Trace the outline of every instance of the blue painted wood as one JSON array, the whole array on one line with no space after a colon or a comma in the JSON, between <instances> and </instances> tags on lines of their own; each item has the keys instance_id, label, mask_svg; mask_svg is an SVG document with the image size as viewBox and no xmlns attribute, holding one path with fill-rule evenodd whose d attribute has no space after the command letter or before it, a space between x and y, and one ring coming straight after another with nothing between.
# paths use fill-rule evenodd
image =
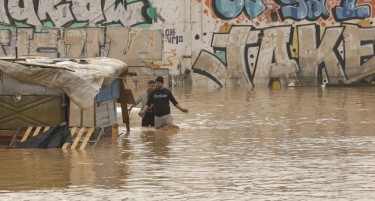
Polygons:
<instances>
[{"instance_id":1,"label":"blue painted wood","mask_svg":"<svg viewBox=\"0 0 375 201\"><path fill-rule=\"evenodd\" d=\"M103 85L100 90L96 97L96 103L100 103L105 101L114 100L119 98L120 90L120 85L122 80L119 78L115 78L117 79L114 79L110 86L107 86Z\"/></svg>"}]
</instances>

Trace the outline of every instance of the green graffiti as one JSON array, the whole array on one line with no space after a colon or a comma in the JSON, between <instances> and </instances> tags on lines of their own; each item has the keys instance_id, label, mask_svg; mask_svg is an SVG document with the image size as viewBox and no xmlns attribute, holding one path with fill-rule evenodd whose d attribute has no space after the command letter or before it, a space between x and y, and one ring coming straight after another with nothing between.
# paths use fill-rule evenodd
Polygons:
<instances>
[{"instance_id":1,"label":"green graffiti","mask_svg":"<svg viewBox=\"0 0 375 201\"><path fill-rule=\"evenodd\" d=\"M149 24L140 24L133 27L135 28L146 29L151 27L151 25Z\"/></svg>"},{"instance_id":2,"label":"green graffiti","mask_svg":"<svg viewBox=\"0 0 375 201\"><path fill-rule=\"evenodd\" d=\"M152 19L155 19L156 15L156 10L153 6L151 1L149 0L148 0L146 6L147 4L148 8L146 10L147 15ZM141 25L142 26L138 25L137 25L134 27L141 28L149 28L149 26ZM128 3L130 3L139 1L141 0L124 0Z\"/></svg>"},{"instance_id":3,"label":"green graffiti","mask_svg":"<svg viewBox=\"0 0 375 201\"><path fill-rule=\"evenodd\" d=\"M148 10L146 11L148 16L152 19L155 19L156 15L156 10L155 9L151 4L150 2L150 6L146 9Z\"/></svg>"},{"instance_id":4,"label":"green graffiti","mask_svg":"<svg viewBox=\"0 0 375 201\"><path fill-rule=\"evenodd\" d=\"M21 28L30 28L33 26L28 25L23 23L15 22L15 26Z\"/></svg>"},{"instance_id":5,"label":"green graffiti","mask_svg":"<svg viewBox=\"0 0 375 201\"><path fill-rule=\"evenodd\" d=\"M53 28L54 26L52 22L45 22L43 25L43 27L49 28Z\"/></svg>"},{"instance_id":6,"label":"green graffiti","mask_svg":"<svg viewBox=\"0 0 375 201\"><path fill-rule=\"evenodd\" d=\"M17 29L18 28L7 25L1 25L0 23L0 30L9 30L13 33L15 33Z\"/></svg>"},{"instance_id":7,"label":"green graffiti","mask_svg":"<svg viewBox=\"0 0 375 201\"><path fill-rule=\"evenodd\" d=\"M150 19L154 19L156 16L156 9L152 6L152 2L148 1L147 0L148 9L147 7L146 12L148 16ZM143 24L139 24L132 27L142 29L147 29L151 27L151 23L147 24L149 23L141 23ZM128 0L128 4L130 2L134 2L138 0L130 0L130 1Z\"/></svg>"},{"instance_id":8,"label":"green graffiti","mask_svg":"<svg viewBox=\"0 0 375 201\"><path fill-rule=\"evenodd\" d=\"M86 26L88 24L84 22L80 22L80 24L78 21L77 23L73 23L70 27L71 28L81 28Z\"/></svg>"},{"instance_id":9,"label":"green graffiti","mask_svg":"<svg viewBox=\"0 0 375 201\"><path fill-rule=\"evenodd\" d=\"M124 26L120 23L115 23L117 24L112 24L106 26L108 27L122 27Z\"/></svg>"},{"instance_id":10,"label":"green graffiti","mask_svg":"<svg viewBox=\"0 0 375 201\"><path fill-rule=\"evenodd\" d=\"M224 51L215 51L215 53L214 53L217 57L218 58L224 62L225 64L226 62L226 52Z\"/></svg>"}]
</instances>

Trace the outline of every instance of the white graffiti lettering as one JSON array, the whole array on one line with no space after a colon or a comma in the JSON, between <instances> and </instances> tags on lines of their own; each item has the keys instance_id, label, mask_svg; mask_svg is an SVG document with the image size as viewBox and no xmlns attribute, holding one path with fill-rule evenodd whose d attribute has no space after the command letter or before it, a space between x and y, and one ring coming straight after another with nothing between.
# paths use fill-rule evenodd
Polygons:
<instances>
[{"instance_id":1,"label":"white graffiti lettering","mask_svg":"<svg viewBox=\"0 0 375 201\"><path fill-rule=\"evenodd\" d=\"M146 14L142 12L143 7L146 6L142 1L134 1L130 3L121 2L116 0L105 0L103 6L101 0L30 0L2 0L0 3L0 23L15 25L15 23L23 23L27 26L38 26L50 22L55 28L68 27L76 22L82 23L83 21L87 25L97 25L120 24L123 26L132 26L143 23L151 22L151 19L147 19ZM39 5L35 5L36 2Z\"/></svg>"}]
</instances>

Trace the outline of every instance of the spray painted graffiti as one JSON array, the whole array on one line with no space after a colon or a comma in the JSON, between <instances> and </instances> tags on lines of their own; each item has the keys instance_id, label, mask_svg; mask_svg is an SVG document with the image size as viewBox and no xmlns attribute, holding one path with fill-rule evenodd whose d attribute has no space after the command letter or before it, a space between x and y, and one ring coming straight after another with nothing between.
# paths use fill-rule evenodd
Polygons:
<instances>
[{"instance_id":1,"label":"spray painted graffiti","mask_svg":"<svg viewBox=\"0 0 375 201\"><path fill-rule=\"evenodd\" d=\"M254 18L264 11L266 7L263 1L261 0L237 0L233 1L219 0L214 0L213 3L213 8L216 12L216 14L221 17L220 18L229 20L238 17L243 11L250 19Z\"/></svg>"},{"instance_id":2,"label":"spray painted graffiti","mask_svg":"<svg viewBox=\"0 0 375 201\"><path fill-rule=\"evenodd\" d=\"M278 79L285 84L296 83L303 85L314 85L324 83L341 83L352 79L358 74L372 74L374 50L374 2L367 0L204 0L186 1L176 0L162 1L140 0L2 0L0 4L0 56L29 55L38 55L56 58L74 58L104 56L117 58L134 67L145 66L152 68L171 68L172 73L191 72L204 75L219 85L232 84L238 85L263 83L267 80Z\"/></svg>"},{"instance_id":3,"label":"spray painted graffiti","mask_svg":"<svg viewBox=\"0 0 375 201\"><path fill-rule=\"evenodd\" d=\"M47 0L2 0L0 3L0 23L4 23L12 25L16 25L19 23L25 24L27 26L36 26L52 24L54 28L65 27L69 27L75 23L80 21L84 25L99 25L120 24L123 26L133 26L144 23L151 23L151 18L147 15L146 10L149 6L147 2L149 2L140 0L127 3L123 1L111 0L102 1L100 0Z\"/></svg>"},{"instance_id":4,"label":"spray painted graffiti","mask_svg":"<svg viewBox=\"0 0 375 201\"><path fill-rule=\"evenodd\" d=\"M9 30L0 30L0 56L12 56L16 55L16 49L19 56L26 55L34 55L47 56L53 58L74 58L91 57L106 56L119 59L124 61L131 66L144 66L141 59L148 60L159 61L163 58L161 54L163 35L161 30L142 30L136 33L131 33L131 29L122 27L108 27L104 28L90 28L68 29L43 29L39 31L32 29L19 28L13 33ZM135 35L131 39L131 34Z\"/></svg>"},{"instance_id":5,"label":"spray painted graffiti","mask_svg":"<svg viewBox=\"0 0 375 201\"><path fill-rule=\"evenodd\" d=\"M183 42L183 36L180 36L176 34L176 30L174 29L166 29L165 32L166 41L169 43L176 44Z\"/></svg>"},{"instance_id":6,"label":"spray painted graffiti","mask_svg":"<svg viewBox=\"0 0 375 201\"><path fill-rule=\"evenodd\" d=\"M332 9L332 14L330 14L326 6L328 1L332 2L334 0L274 0L280 8L279 12L282 19L292 19L298 21L305 19L312 21L316 20L320 18L327 19L331 15L338 21L344 21L350 19L363 19L370 16L370 5L365 5L357 6L357 0L342 0L340 4ZM226 20L237 18L242 12L250 19L257 17L267 9L265 1L261 0L212 0L214 14L215 13L219 18Z\"/></svg>"},{"instance_id":7,"label":"spray painted graffiti","mask_svg":"<svg viewBox=\"0 0 375 201\"><path fill-rule=\"evenodd\" d=\"M286 84L296 82L301 85L314 85L321 84L317 78L318 75L327 77L326 83L338 83L343 82L359 74L375 70L375 63L373 40L375 36L374 32L375 28L361 28L353 24L345 24L342 26L328 28L320 35L319 25L311 24L297 26L296 30L291 26L272 27L259 30L249 26L234 26L228 34L214 33L211 46L215 49L225 49L226 55L226 62L222 62L217 56L204 50L200 52L193 66L194 72L207 76L221 86L225 85L228 80L233 84L239 85L248 82L252 83L265 80L272 78L279 78ZM293 58L291 53L293 48L290 44L294 39L295 30L298 44L298 58ZM320 75L323 71L326 75Z\"/></svg>"},{"instance_id":8,"label":"spray painted graffiti","mask_svg":"<svg viewBox=\"0 0 375 201\"><path fill-rule=\"evenodd\" d=\"M212 33L211 48L201 50L193 64L193 72L206 76L221 86L229 84L234 85L269 83L269 80L279 80L282 84L315 85L330 83L340 83L352 81L361 74L369 81L375 81L375 68L372 64L374 54L374 40L372 16L373 3L369 1L357 0L238 0L231 1L222 0L211 0L204 2L209 10L205 12L207 18L211 17L215 20L222 20L223 23L219 29ZM344 23L350 19L352 23Z\"/></svg>"},{"instance_id":9,"label":"spray painted graffiti","mask_svg":"<svg viewBox=\"0 0 375 201\"><path fill-rule=\"evenodd\" d=\"M326 0L319 1L313 0L315 1L303 1L283 0L279 0L282 4L281 9L281 16L284 18L289 18L295 20L301 20L305 19L312 20L310 21L316 20L321 17L326 20L329 16L329 14L325 7ZM298 6L294 6L296 5L296 2Z\"/></svg>"},{"instance_id":10,"label":"spray painted graffiti","mask_svg":"<svg viewBox=\"0 0 375 201\"><path fill-rule=\"evenodd\" d=\"M159 61L163 58L161 54L163 34L162 30L146 30L132 31L130 27L142 24L151 24L153 16L152 11L146 9L152 9L146 0L131 1L131 3L126 3L126 1L108 0L105 1L97 0L4 0L0 2L0 23L4 23L0 31L0 56L29 55L34 55L47 56L53 58L76 58L106 56L116 58L124 61L128 64L134 66L144 66L143 60L148 60Z\"/></svg>"}]
</instances>

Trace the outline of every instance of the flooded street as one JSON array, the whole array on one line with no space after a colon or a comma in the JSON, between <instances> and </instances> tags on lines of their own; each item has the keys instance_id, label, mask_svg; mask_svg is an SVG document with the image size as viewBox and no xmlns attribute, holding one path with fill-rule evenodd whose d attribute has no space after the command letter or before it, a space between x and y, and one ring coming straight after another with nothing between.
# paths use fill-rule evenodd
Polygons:
<instances>
[{"instance_id":1,"label":"flooded street","mask_svg":"<svg viewBox=\"0 0 375 201\"><path fill-rule=\"evenodd\" d=\"M0 149L0 200L179 200L375 200L375 88L284 88L280 89L228 87L216 90L204 89L174 90L173 93L182 106L189 109L189 114L184 114L172 106L173 122L181 128L178 133L162 133L140 127L140 120L134 108L131 113L131 131L126 134L124 126L120 128L120 136L116 139L104 139L99 142L95 150L76 151L56 149L8 149L4 144Z\"/></svg>"}]
</instances>

